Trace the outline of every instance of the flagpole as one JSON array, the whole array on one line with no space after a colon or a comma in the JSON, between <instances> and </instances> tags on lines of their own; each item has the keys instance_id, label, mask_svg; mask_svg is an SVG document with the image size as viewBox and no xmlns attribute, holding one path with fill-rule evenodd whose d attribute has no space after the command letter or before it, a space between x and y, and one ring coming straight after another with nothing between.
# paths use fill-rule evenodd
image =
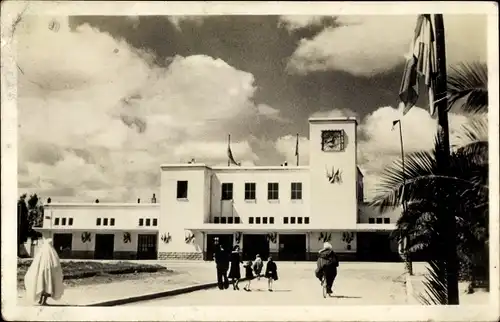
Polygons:
<instances>
[{"instance_id":1,"label":"flagpole","mask_svg":"<svg viewBox=\"0 0 500 322\"><path fill-rule=\"evenodd\" d=\"M405 187L406 183L405 165L404 152L403 138L402 129L402 119L400 119L398 123L399 126L400 140L401 157L402 161L403 181L403 187ZM410 257L410 252L406 252L407 244L407 237L405 237L404 240L404 247L405 259L408 272L409 275L413 275L413 270L412 263ZM403 215L405 215L407 210L407 204L405 200L403 200Z\"/></svg>"},{"instance_id":2,"label":"flagpole","mask_svg":"<svg viewBox=\"0 0 500 322\"><path fill-rule=\"evenodd\" d=\"M230 134L228 134L228 152L230 148ZM228 154L228 168L230 165L230 159Z\"/></svg>"},{"instance_id":3,"label":"flagpole","mask_svg":"<svg viewBox=\"0 0 500 322\"><path fill-rule=\"evenodd\" d=\"M296 165L299 166L299 156L298 145L299 139L299 135L297 132L296 138L297 142L296 140Z\"/></svg>"},{"instance_id":4,"label":"flagpole","mask_svg":"<svg viewBox=\"0 0 500 322\"><path fill-rule=\"evenodd\" d=\"M437 167L445 170L445 176L449 172L450 152L448 114L446 59L444 24L442 14L436 14L434 20L436 35L436 45L437 75L435 85L435 91L436 107L438 114L438 134L442 142L443 147L443 151L439 151L436 157ZM446 224L444 232L446 235L444 239L446 249L444 251L446 258L446 268L448 295L448 305L459 305L458 276L456 238L456 226L455 215L446 206L446 200L440 206L440 215L445 216Z\"/></svg>"}]
</instances>

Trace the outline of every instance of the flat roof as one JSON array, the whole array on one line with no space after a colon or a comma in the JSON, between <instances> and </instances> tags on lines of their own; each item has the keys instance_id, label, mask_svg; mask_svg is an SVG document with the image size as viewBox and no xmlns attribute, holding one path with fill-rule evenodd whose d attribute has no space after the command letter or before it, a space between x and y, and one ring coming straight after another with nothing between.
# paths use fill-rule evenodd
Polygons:
<instances>
[{"instance_id":1,"label":"flat roof","mask_svg":"<svg viewBox=\"0 0 500 322\"><path fill-rule=\"evenodd\" d=\"M262 171L275 170L279 171L294 170L308 170L310 166L297 166L293 165L281 166L238 166L234 165L228 166L209 166L203 163L189 163L181 164L177 163L175 164L161 164L161 169L168 168L205 168L213 170L222 171L230 170L232 171L236 170L241 171Z\"/></svg>"},{"instance_id":2,"label":"flat roof","mask_svg":"<svg viewBox=\"0 0 500 322\"><path fill-rule=\"evenodd\" d=\"M55 207L53 208L62 207L93 207L97 208L102 207L100 208L111 207L159 207L161 203L108 203L104 203L98 202L100 203L91 202L83 203L85 202L74 203L70 202L64 203L54 202L49 203L45 203L43 207Z\"/></svg>"},{"instance_id":3,"label":"flat roof","mask_svg":"<svg viewBox=\"0 0 500 322\"><path fill-rule=\"evenodd\" d=\"M353 227L348 228L338 227L334 227L316 226L300 224L290 224L277 226L274 224L221 224L207 223L184 228L186 230L212 232L226 232L230 233L239 232L245 233L246 232L256 232L267 233L272 232L283 233L304 232L337 231L341 232L345 231L360 232L364 232L391 231L396 229L396 224L357 224Z\"/></svg>"},{"instance_id":4,"label":"flat roof","mask_svg":"<svg viewBox=\"0 0 500 322\"><path fill-rule=\"evenodd\" d=\"M357 124L358 123L356 118L354 117L311 117L307 120L310 122L354 122Z\"/></svg>"}]
</instances>

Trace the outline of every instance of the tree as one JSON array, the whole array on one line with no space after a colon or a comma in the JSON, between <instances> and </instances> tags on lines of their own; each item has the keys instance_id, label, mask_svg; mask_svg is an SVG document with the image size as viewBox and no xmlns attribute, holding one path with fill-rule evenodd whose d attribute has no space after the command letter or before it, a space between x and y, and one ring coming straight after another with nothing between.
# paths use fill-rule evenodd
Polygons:
<instances>
[{"instance_id":1,"label":"tree","mask_svg":"<svg viewBox=\"0 0 500 322\"><path fill-rule=\"evenodd\" d=\"M18 200L17 205L17 210L18 222L17 226L18 240L18 257L20 254L20 246L27 240L29 227L28 220L28 209L26 203L26 194L22 194Z\"/></svg>"},{"instance_id":2,"label":"tree","mask_svg":"<svg viewBox=\"0 0 500 322\"><path fill-rule=\"evenodd\" d=\"M36 194L32 194L26 202L27 194L22 194L19 199L17 204L18 222L18 257L20 254L20 246L26 242L28 238L35 239L41 237L41 234L35 231L32 227L41 227L43 222L43 206L40 202L40 200Z\"/></svg>"}]
</instances>

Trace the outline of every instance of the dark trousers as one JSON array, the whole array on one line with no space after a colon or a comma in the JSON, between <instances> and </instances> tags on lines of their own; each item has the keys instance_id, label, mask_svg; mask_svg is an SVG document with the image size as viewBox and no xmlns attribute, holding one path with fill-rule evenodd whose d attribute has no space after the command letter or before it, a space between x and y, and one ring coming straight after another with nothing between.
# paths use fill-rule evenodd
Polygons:
<instances>
[{"instance_id":1,"label":"dark trousers","mask_svg":"<svg viewBox=\"0 0 500 322\"><path fill-rule=\"evenodd\" d=\"M324 271L324 273L326 281L327 290L330 291L332 290L332 286L335 279L337 275L337 269L335 268L326 268Z\"/></svg>"},{"instance_id":2,"label":"dark trousers","mask_svg":"<svg viewBox=\"0 0 500 322\"><path fill-rule=\"evenodd\" d=\"M226 267L217 267L217 278L218 288L221 289L226 289L229 287L229 283L227 275L227 272L228 268Z\"/></svg>"}]
</instances>

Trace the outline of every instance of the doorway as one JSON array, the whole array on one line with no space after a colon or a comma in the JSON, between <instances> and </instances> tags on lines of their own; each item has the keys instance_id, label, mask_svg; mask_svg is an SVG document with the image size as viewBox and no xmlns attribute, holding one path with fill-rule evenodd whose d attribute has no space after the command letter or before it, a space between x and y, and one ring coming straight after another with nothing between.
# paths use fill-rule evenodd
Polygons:
<instances>
[{"instance_id":1,"label":"doorway","mask_svg":"<svg viewBox=\"0 0 500 322\"><path fill-rule=\"evenodd\" d=\"M269 242L267 239L266 235L262 234L251 234L247 235L243 235L242 256L242 260L254 260L258 253L262 259L266 260L269 255Z\"/></svg>"},{"instance_id":2,"label":"doorway","mask_svg":"<svg viewBox=\"0 0 500 322\"><path fill-rule=\"evenodd\" d=\"M357 233L357 251L359 260L372 261L382 261L386 262L391 261L398 261L399 255L391 249L391 238L389 233L366 232Z\"/></svg>"},{"instance_id":3,"label":"doorway","mask_svg":"<svg viewBox=\"0 0 500 322\"><path fill-rule=\"evenodd\" d=\"M70 233L55 233L53 236L53 245L59 257L63 259L66 258L70 258L71 256L72 244L72 234Z\"/></svg>"},{"instance_id":4,"label":"doorway","mask_svg":"<svg viewBox=\"0 0 500 322\"><path fill-rule=\"evenodd\" d=\"M226 251L231 252L233 245L233 234L207 234L207 248L205 256L205 260L211 261L214 259L215 245L215 239L217 238L219 241L219 243Z\"/></svg>"},{"instance_id":5,"label":"doorway","mask_svg":"<svg viewBox=\"0 0 500 322\"><path fill-rule=\"evenodd\" d=\"M306 261L306 234L280 234L279 239L279 260L284 261Z\"/></svg>"},{"instance_id":6,"label":"doorway","mask_svg":"<svg viewBox=\"0 0 500 322\"><path fill-rule=\"evenodd\" d=\"M94 259L113 259L114 245L114 234L96 234L95 246Z\"/></svg>"},{"instance_id":7,"label":"doorway","mask_svg":"<svg viewBox=\"0 0 500 322\"><path fill-rule=\"evenodd\" d=\"M152 260L157 259L157 236L154 234L139 234L138 237L137 255L137 259Z\"/></svg>"}]
</instances>

